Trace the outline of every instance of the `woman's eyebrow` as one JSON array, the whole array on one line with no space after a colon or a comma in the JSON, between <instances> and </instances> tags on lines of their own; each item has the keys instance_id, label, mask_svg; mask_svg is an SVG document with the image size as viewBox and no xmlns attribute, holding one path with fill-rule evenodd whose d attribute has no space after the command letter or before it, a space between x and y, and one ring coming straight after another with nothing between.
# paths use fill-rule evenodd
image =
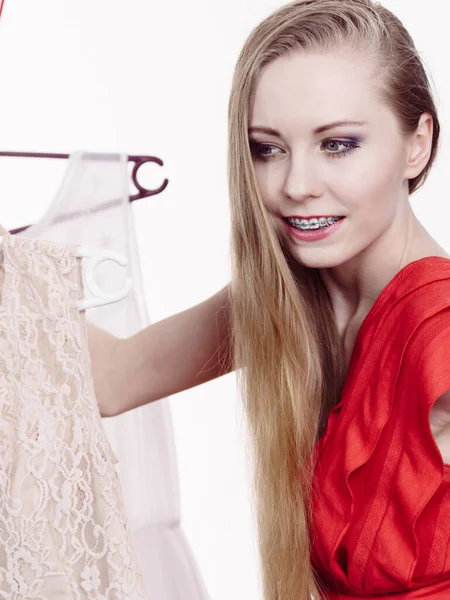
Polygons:
<instances>
[{"instance_id":1,"label":"woman's eyebrow","mask_svg":"<svg viewBox=\"0 0 450 600\"><path fill-rule=\"evenodd\" d=\"M263 133L274 136L281 137L281 134L276 130L271 128L258 126L252 126L248 128L248 132L249 134L256 133Z\"/></svg>"},{"instance_id":2,"label":"woman's eyebrow","mask_svg":"<svg viewBox=\"0 0 450 600\"><path fill-rule=\"evenodd\" d=\"M318 134L322 133L327 130L338 127L343 126L362 126L368 123L365 121L342 120L339 120L319 127L314 130L314 134Z\"/></svg>"},{"instance_id":3,"label":"woman's eyebrow","mask_svg":"<svg viewBox=\"0 0 450 600\"><path fill-rule=\"evenodd\" d=\"M317 127L314 131L314 135L317 135L326 131L330 129L339 127L344 126L362 126L368 123L365 121L343 120L339 120L328 124ZM252 126L248 128L248 134L255 133L263 133L277 137L281 137L281 133L276 130L271 128L258 126Z\"/></svg>"}]
</instances>

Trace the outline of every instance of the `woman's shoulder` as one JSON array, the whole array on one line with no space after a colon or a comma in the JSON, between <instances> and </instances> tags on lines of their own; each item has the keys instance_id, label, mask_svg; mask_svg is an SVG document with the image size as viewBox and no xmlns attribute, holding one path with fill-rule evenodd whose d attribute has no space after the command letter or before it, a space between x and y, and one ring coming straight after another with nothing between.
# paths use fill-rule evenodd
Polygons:
<instances>
[{"instance_id":1,"label":"woman's shoulder","mask_svg":"<svg viewBox=\"0 0 450 600\"><path fill-rule=\"evenodd\" d=\"M414 328L434 316L446 311L450 306L450 258L438 256L427 256L411 262L400 270L387 287L387 293L385 298L380 298L382 306L387 313L392 311L399 318L398 327L405 327L410 325Z\"/></svg>"},{"instance_id":2,"label":"woman's shoulder","mask_svg":"<svg viewBox=\"0 0 450 600\"><path fill-rule=\"evenodd\" d=\"M450 389L450 259L441 257L428 257L428 259L422 259L419 264L412 268L410 274L410 293L405 295L401 314L401 321L399 326L409 330L408 343L404 346L403 361L405 371L427 398L428 409L440 395Z\"/></svg>"},{"instance_id":3,"label":"woman's shoulder","mask_svg":"<svg viewBox=\"0 0 450 600\"><path fill-rule=\"evenodd\" d=\"M349 378L357 377L363 364L370 363L374 369L386 370L386 365L390 365L390 369L400 369L403 365L408 373L424 369L423 361L427 361L427 371L445 353L450 361L450 259L438 257L427 257L408 264L395 276L382 292L361 326L355 344L348 374ZM440 344L442 348L436 348Z\"/></svg>"},{"instance_id":4,"label":"woman's shoulder","mask_svg":"<svg viewBox=\"0 0 450 600\"><path fill-rule=\"evenodd\" d=\"M443 319L448 319L450 315L446 312L450 305L450 259L438 256L429 256L410 262L399 271L384 288L361 326L357 340L360 345L371 348L376 340L403 347L421 324L431 324L431 320L439 315Z\"/></svg>"}]
</instances>

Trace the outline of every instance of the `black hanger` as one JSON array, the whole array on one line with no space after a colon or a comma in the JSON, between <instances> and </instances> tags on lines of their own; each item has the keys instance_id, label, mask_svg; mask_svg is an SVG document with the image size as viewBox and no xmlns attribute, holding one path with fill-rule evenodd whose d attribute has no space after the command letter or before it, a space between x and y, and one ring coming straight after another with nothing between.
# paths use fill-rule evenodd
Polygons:
<instances>
[{"instance_id":1,"label":"black hanger","mask_svg":"<svg viewBox=\"0 0 450 600\"><path fill-rule=\"evenodd\" d=\"M132 173L132 180L135 186L140 191L136 194L129 196L129 201L132 202L147 197L153 196L159 194L165 190L169 182L167 177L159 188L151 190L147 189L140 185L137 179L137 174L139 169L143 164L151 162L158 164L159 166L163 166L163 161L158 157L143 155L130 155L128 158L128 162L135 162ZM45 158L66 159L70 157L70 154L39 153L12 152L0 152L0 156L25 158ZM10 231L13 234L17 234L27 229L31 225L27 225Z\"/></svg>"}]
</instances>

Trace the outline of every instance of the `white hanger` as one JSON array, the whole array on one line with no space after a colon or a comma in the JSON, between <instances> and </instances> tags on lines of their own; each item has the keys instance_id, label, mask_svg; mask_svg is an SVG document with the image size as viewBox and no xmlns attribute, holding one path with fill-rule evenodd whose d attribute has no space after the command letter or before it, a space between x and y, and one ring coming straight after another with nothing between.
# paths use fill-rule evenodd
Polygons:
<instances>
[{"instance_id":1,"label":"white hanger","mask_svg":"<svg viewBox=\"0 0 450 600\"><path fill-rule=\"evenodd\" d=\"M125 298L128 294L132 286L132 281L130 277L126 278L121 289L115 292L106 292L99 287L95 281L95 275L94 270L98 265L107 260L111 260L124 267L128 265L128 259L122 254L115 251L97 248L89 248L84 246L80 246L77 251L77 256L83 258L87 257L92 259L84 266L84 277L85 283L94 297L78 301L76 306L81 310L86 310L87 308L98 307L107 304L118 302Z\"/></svg>"},{"instance_id":2,"label":"white hanger","mask_svg":"<svg viewBox=\"0 0 450 600\"><path fill-rule=\"evenodd\" d=\"M132 286L132 281L130 277L126 278L121 289L115 292L106 292L99 287L95 281L95 275L94 270L98 265L107 260L111 260L124 267L128 265L128 261L127 257L120 253L110 250L80 246L77 250L76 256L83 258L92 258L84 266L84 283L93 295L93 297L77 301L74 305L81 310L87 309L121 301L127 296ZM3 241L3 236L0 235L0 245Z\"/></svg>"}]
</instances>

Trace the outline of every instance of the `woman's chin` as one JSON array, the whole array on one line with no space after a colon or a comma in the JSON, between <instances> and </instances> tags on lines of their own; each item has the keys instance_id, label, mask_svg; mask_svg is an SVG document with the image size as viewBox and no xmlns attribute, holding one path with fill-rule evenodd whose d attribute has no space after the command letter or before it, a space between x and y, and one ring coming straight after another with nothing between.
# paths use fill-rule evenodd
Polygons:
<instances>
[{"instance_id":1,"label":"woman's chin","mask_svg":"<svg viewBox=\"0 0 450 600\"><path fill-rule=\"evenodd\" d=\"M334 252L330 249L310 249L299 252L297 247L296 249L290 249L289 254L292 261L304 267L315 269L324 269L336 267L346 262L334 251Z\"/></svg>"}]
</instances>

